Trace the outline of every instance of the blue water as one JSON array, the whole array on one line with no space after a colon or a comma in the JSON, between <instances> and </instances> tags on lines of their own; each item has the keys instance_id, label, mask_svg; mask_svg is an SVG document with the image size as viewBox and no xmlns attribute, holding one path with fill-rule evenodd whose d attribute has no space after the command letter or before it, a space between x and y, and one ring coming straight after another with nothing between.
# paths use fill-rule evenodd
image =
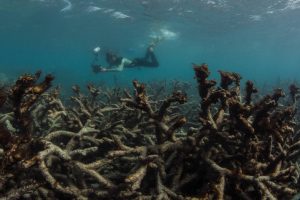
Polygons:
<instances>
[{"instance_id":1,"label":"blue water","mask_svg":"<svg viewBox=\"0 0 300 200\"><path fill-rule=\"evenodd\" d=\"M193 81L193 73L191 63L208 63L215 78L219 69L239 72L246 79L251 79L260 83L273 82L279 79L284 80L299 80L300 68L300 0L163 0L0 0L0 71L10 77L14 77L22 73L31 72L40 69L47 73L53 73L56 77L56 84L68 87L74 83L83 84L90 82L106 82L110 84L124 84L136 78L142 81L166 79L177 79ZM156 47L155 51L160 62L160 67L153 69L127 69L120 73L113 73L93 74L90 67L93 56L92 49L98 45L105 50L113 50L128 58L142 57L146 47L151 40L151 35L162 35L166 38ZM103 57L101 63L105 64Z\"/></svg>"}]
</instances>

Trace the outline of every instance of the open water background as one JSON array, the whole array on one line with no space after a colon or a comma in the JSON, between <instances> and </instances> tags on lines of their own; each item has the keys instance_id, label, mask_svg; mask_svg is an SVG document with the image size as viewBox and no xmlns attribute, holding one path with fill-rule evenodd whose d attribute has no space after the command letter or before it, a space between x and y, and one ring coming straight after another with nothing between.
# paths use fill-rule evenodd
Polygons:
<instances>
[{"instance_id":1,"label":"open water background","mask_svg":"<svg viewBox=\"0 0 300 200\"><path fill-rule=\"evenodd\" d=\"M35 71L40 69L47 73L53 73L56 77L56 84L69 87L75 83L79 84L104 82L115 85L129 84L132 79L143 81L167 79L177 79L193 82L193 74L191 63L208 63L214 78L218 77L217 70L221 69L241 73L245 80L250 79L260 84L299 80L300 68L300 0L151 0L0 0L0 72L5 74L9 77L15 77L22 73ZM103 52L107 50L113 50L126 57L131 58L143 56L145 49L152 37L158 35L166 38L158 45L155 51L161 64L159 68L151 69L128 69L120 73L113 73L93 74L90 67L93 57L92 49L97 46L101 47ZM103 57L99 62L105 64Z\"/></svg>"}]
</instances>

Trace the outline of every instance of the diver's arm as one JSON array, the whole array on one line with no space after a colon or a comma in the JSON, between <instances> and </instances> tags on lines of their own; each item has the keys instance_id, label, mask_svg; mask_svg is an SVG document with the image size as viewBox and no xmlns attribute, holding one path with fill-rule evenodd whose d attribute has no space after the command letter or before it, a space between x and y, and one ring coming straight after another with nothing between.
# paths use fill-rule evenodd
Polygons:
<instances>
[{"instance_id":1,"label":"diver's arm","mask_svg":"<svg viewBox=\"0 0 300 200\"><path fill-rule=\"evenodd\" d=\"M119 72L123 71L124 67L124 66L121 62L121 64L115 67L111 68L105 67L103 67L99 70L102 72Z\"/></svg>"},{"instance_id":2,"label":"diver's arm","mask_svg":"<svg viewBox=\"0 0 300 200\"><path fill-rule=\"evenodd\" d=\"M119 72L123 71L124 67L125 67L131 64L132 62L132 61L126 58L123 58L121 63L117 66L112 68L104 67L101 68L101 71L104 72Z\"/></svg>"},{"instance_id":3,"label":"diver's arm","mask_svg":"<svg viewBox=\"0 0 300 200\"><path fill-rule=\"evenodd\" d=\"M122 66L118 66L113 68L105 67L104 67L100 65L92 65L92 69L94 73L107 72L121 71L123 70Z\"/></svg>"}]
</instances>

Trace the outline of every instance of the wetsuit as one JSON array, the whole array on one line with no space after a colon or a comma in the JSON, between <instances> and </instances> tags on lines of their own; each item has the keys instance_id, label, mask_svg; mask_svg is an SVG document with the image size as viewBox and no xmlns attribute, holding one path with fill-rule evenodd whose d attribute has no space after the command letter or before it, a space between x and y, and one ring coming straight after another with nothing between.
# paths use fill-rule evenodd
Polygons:
<instances>
[{"instance_id":1,"label":"wetsuit","mask_svg":"<svg viewBox=\"0 0 300 200\"><path fill-rule=\"evenodd\" d=\"M155 55L153 51L147 50L144 58L137 58L133 59L131 63L128 67L136 67L140 66L147 67L158 67L159 65L159 64Z\"/></svg>"}]
</instances>

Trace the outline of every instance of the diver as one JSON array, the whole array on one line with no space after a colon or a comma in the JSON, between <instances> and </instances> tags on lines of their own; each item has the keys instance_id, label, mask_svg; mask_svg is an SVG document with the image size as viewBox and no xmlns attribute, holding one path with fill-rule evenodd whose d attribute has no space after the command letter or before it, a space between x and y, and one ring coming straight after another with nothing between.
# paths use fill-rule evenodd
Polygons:
<instances>
[{"instance_id":1,"label":"diver","mask_svg":"<svg viewBox=\"0 0 300 200\"><path fill-rule=\"evenodd\" d=\"M124 68L145 67L150 67L152 68L159 67L159 63L154 53L154 48L160 40L161 39L156 39L153 43L149 45L143 58L135 58L131 60L124 57L119 56L116 54L111 52L107 52L106 55L106 60L109 66L108 67L104 67L101 65L97 64L100 50L100 47L96 47L94 50L94 54L95 56L94 60L92 64L92 69L94 73L105 72L118 72L123 71Z\"/></svg>"}]
</instances>

